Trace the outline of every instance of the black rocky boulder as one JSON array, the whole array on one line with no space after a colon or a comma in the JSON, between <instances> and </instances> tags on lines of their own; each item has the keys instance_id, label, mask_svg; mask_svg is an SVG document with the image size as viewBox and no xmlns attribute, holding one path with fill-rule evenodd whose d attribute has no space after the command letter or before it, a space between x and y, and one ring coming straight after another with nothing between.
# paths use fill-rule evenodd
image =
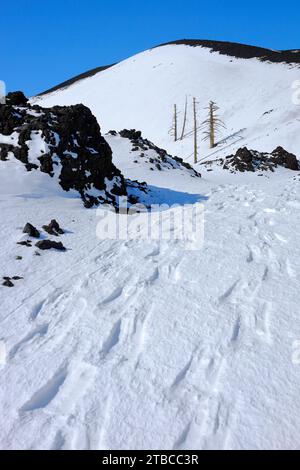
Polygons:
<instances>
[{"instance_id":1,"label":"black rocky boulder","mask_svg":"<svg viewBox=\"0 0 300 470\"><path fill-rule=\"evenodd\" d=\"M239 148L234 155L232 155L212 161L203 162L202 165L209 167L214 163L221 165L223 169L228 170L232 173L241 172L258 172L269 171L274 172L277 167L283 167L293 171L298 171L300 168L299 162L294 154L290 153L280 146L270 153L253 150L249 150L247 147Z\"/></svg>"},{"instance_id":2,"label":"black rocky boulder","mask_svg":"<svg viewBox=\"0 0 300 470\"><path fill-rule=\"evenodd\" d=\"M66 249L62 243L61 242L57 242L50 240L42 240L38 242L37 242L35 246L41 250L47 250L54 249L60 251L66 251Z\"/></svg>"},{"instance_id":3,"label":"black rocky boulder","mask_svg":"<svg viewBox=\"0 0 300 470\"><path fill-rule=\"evenodd\" d=\"M18 281L24 278L20 276L13 276L12 278L7 276L4 276L3 279L4 282L2 284L3 286L8 287L14 287L14 283L11 281Z\"/></svg>"},{"instance_id":4,"label":"black rocky boulder","mask_svg":"<svg viewBox=\"0 0 300 470\"><path fill-rule=\"evenodd\" d=\"M275 163L286 168L294 171L298 171L299 169L299 164L297 159L295 155L291 153L288 152L280 146L271 152L274 158L273 159L274 163Z\"/></svg>"},{"instance_id":5,"label":"black rocky boulder","mask_svg":"<svg viewBox=\"0 0 300 470\"><path fill-rule=\"evenodd\" d=\"M129 129L124 129L119 132L119 133L121 137L130 139L131 140L137 140L142 137L142 132L134 129L128 130Z\"/></svg>"},{"instance_id":6,"label":"black rocky boulder","mask_svg":"<svg viewBox=\"0 0 300 470\"><path fill-rule=\"evenodd\" d=\"M8 278L4 278L3 277L4 281L2 284L3 286L11 288L12 287L14 287L14 285L12 281Z\"/></svg>"},{"instance_id":7,"label":"black rocky boulder","mask_svg":"<svg viewBox=\"0 0 300 470\"><path fill-rule=\"evenodd\" d=\"M64 234L64 230L60 227L58 222L54 219L47 225L43 225L43 227L42 227L48 234L58 236L62 234Z\"/></svg>"},{"instance_id":8,"label":"black rocky boulder","mask_svg":"<svg viewBox=\"0 0 300 470\"><path fill-rule=\"evenodd\" d=\"M29 235L31 237L36 238L40 238L40 233L32 224L28 223L24 226L23 233L25 233Z\"/></svg>"},{"instance_id":9,"label":"black rocky boulder","mask_svg":"<svg viewBox=\"0 0 300 470\"><path fill-rule=\"evenodd\" d=\"M11 92L7 94L6 99L6 104L9 105L20 106L24 106L28 103L28 99L25 96L22 91L14 91L16 92Z\"/></svg>"},{"instance_id":10,"label":"black rocky boulder","mask_svg":"<svg viewBox=\"0 0 300 470\"><path fill-rule=\"evenodd\" d=\"M85 204L96 205L103 203L108 203L118 207L118 196L127 196L125 178L112 162L112 151L108 144L101 134L100 127L95 117L88 108L81 104L70 106L55 106L51 108L44 108L38 105L30 105L22 93L8 94L6 104L0 105L0 134L7 136L14 134L18 145L0 143L0 160L6 160L13 157L22 162L28 171L38 170L47 174L52 178L57 175L58 184L66 191L74 190L79 194ZM29 144L34 135L44 142L48 152L41 150L36 152L34 164L30 159Z\"/></svg>"}]
</instances>

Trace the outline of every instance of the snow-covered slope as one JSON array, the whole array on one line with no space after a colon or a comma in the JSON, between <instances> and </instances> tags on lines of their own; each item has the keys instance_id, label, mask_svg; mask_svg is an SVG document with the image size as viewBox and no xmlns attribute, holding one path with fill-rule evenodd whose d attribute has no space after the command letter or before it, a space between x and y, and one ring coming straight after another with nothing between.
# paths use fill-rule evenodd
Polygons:
<instances>
[{"instance_id":1,"label":"snow-covered slope","mask_svg":"<svg viewBox=\"0 0 300 470\"><path fill-rule=\"evenodd\" d=\"M164 149L160 149L154 144L141 136L139 131L131 130L132 131L124 130L119 133L113 131L104 136L112 149L113 153L113 160L115 164L123 173L128 178L140 181L151 179L151 172L166 172L168 177L172 179L177 178L182 179L187 177L196 178L202 176L191 166L178 157L169 155Z\"/></svg>"},{"instance_id":2,"label":"snow-covered slope","mask_svg":"<svg viewBox=\"0 0 300 470\"><path fill-rule=\"evenodd\" d=\"M130 139L105 133L111 129L140 128L146 137L174 155L189 157L193 143L190 137L174 144L168 134L174 102L184 105L185 95L198 97L200 121L202 109L211 98L217 100L227 125L223 144L212 152L201 142L201 156L211 155L213 160L233 153L240 147L269 152L280 145L299 156L298 108L291 102L290 84L300 73L295 66L210 53L208 48L169 45L148 51L38 100L44 106L82 102L92 108L112 149L112 160L127 178L146 181L157 201L164 204L162 214L171 218L183 209L204 211L204 244L190 252L185 240L179 239L171 226L162 225L159 237L143 238L143 230L134 217L129 217L129 233L139 233L138 239L99 239L95 233L103 215L101 210L83 208L80 200L50 184L53 180L41 172L24 173L23 163L11 160L0 162L0 203L1 215L0 276L21 277L12 288L0 286L0 449L299 449L300 421L300 318L299 314L300 240L300 172L279 166L263 178L256 172L231 173L218 164L198 166L203 178L194 177L193 171L181 165L173 169L168 154L161 169L151 166L160 153L148 147L142 158ZM41 228L55 218L66 232L58 238L67 248L66 252L37 251L32 238L29 246L17 244L30 238L21 231L28 221L48 237ZM154 227L159 226L161 219L155 216ZM122 223L125 214L118 214L118 222ZM176 204L172 211L165 205Z\"/></svg>"},{"instance_id":3,"label":"snow-covered slope","mask_svg":"<svg viewBox=\"0 0 300 470\"><path fill-rule=\"evenodd\" d=\"M82 102L88 106L96 116L104 132L114 129L132 128L141 129L147 137L161 147L165 148L173 154L192 159L193 145L193 135L189 136L182 141L174 143L168 132L172 123L173 105L177 104L179 111L179 128L183 119L185 97L188 97L188 132L192 127L192 97L196 97L198 102L198 119L201 123L207 117L205 108L212 99L220 106L220 116L226 124L226 129L220 137L222 143L214 152L209 151L207 143L200 141L199 159L211 154L223 156L234 152L242 146L261 151L271 151L280 144L292 153L299 154L300 139L299 134L299 108L292 101L292 83L299 78L299 64L294 64L263 62L255 58L245 59L219 53L207 47L192 47L182 44L164 45L144 52L85 79L76 82L70 86L33 99L44 106L51 106L55 104L72 104ZM295 53L295 61L299 57Z\"/></svg>"},{"instance_id":4,"label":"snow-covered slope","mask_svg":"<svg viewBox=\"0 0 300 470\"><path fill-rule=\"evenodd\" d=\"M300 254L299 181L290 170L279 169L270 180L258 178L255 174L231 175L231 182L219 184L218 180L192 178L174 181L162 172L152 172L151 185L169 184L169 194L181 194L181 203L194 203L202 197L205 208L205 239L202 251L187 251L181 240L100 240L96 237L97 211L84 209L78 200L41 195L33 200L29 194L0 194L2 219L0 256L3 276L22 276L12 289L0 286L1 306L1 339L7 350L6 364L0 365L1 383L1 401L0 447L28 449L136 449L193 449L298 448L300 428L300 381L297 346L300 338L299 297ZM66 253L46 252L36 257L36 249L15 244L24 239L22 228L28 220L39 228L54 217L66 231L60 238L67 249Z\"/></svg>"}]
</instances>

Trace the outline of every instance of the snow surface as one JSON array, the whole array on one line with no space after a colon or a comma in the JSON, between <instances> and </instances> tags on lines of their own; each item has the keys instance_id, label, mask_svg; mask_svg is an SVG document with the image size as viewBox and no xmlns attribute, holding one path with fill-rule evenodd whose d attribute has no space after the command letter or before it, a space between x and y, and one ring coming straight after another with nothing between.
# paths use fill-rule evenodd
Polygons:
<instances>
[{"instance_id":1,"label":"snow surface","mask_svg":"<svg viewBox=\"0 0 300 470\"><path fill-rule=\"evenodd\" d=\"M133 151L134 145L128 138L124 138L118 135L114 136L108 134L104 136L113 151L113 162L121 171L125 177L134 180L148 180L152 178L151 174L159 172L167 173L168 177L172 178L178 178L180 182L182 176L186 178L189 176L192 178L197 177L193 169L184 167L181 163L177 161L170 155L166 155L163 160L160 160L159 155L156 150L149 148L146 150ZM157 162L160 166L160 171L156 166ZM163 176L158 180L163 182L164 178Z\"/></svg>"},{"instance_id":2,"label":"snow surface","mask_svg":"<svg viewBox=\"0 0 300 470\"><path fill-rule=\"evenodd\" d=\"M27 145L29 150L28 153L28 157L29 163L33 163L38 165L40 163L38 159L40 157L48 153L49 151L49 147L44 138L43 139L42 131L40 130L38 131L32 131L30 136L30 140L26 141L26 145Z\"/></svg>"},{"instance_id":3,"label":"snow surface","mask_svg":"<svg viewBox=\"0 0 300 470\"><path fill-rule=\"evenodd\" d=\"M200 251L188 251L182 240L99 240L95 235L100 211L83 208L80 200L60 190L43 190L43 183L51 184L52 179L38 172L26 173L26 179L21 178L21 166L16 161L0 162L0 208L2 216L0 256L3 276L24 276L12 289L0 286L0 339L6 346L6 364L0 364L0 448L8 449L299 449L300 421L299 309L300 237L300 212L299 173L280 168L266 177L250 174L233 175L219 168L210 173L200 166L203 178L193 178L178 171L148 171L144 165L134 165L125 148L111 138L115 161L127 177L147 182L162 201L204 207L205 221L204 245ZM171 150L174 146L166 135L171 104L180 96L198 91L202 102L215 96L232 131L245 126L244 143L248 138L256 149L268 151L280 144L299 155L299 133L297 129L297 109L289 100L290 80L300 72L286 66L238 60L210 53L204 49L181 46L166 46L140 55L44 99L44 105L67 104L77 99L91 105L103 129L140 128L148 139ZM59 238L67 248L66 253L52 251L36 257L34 249L15 244L27 237L21 233L25 223L30 222L39 228L55 217L67 232ZM190 141L179 143L175 152L179 157L181 145L186 155L190 152ZM262 118L262 112L272 108L277 111ZM172 80L168 87L164 77Z\"/></svg>"}]
</instances>

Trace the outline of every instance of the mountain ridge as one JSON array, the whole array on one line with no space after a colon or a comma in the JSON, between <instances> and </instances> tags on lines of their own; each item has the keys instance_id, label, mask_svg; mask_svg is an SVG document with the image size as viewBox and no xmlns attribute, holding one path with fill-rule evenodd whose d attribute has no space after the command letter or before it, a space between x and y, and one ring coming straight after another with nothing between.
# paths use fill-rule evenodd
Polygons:
<instances>
[{"instance_id":1,"label":"mountain ridge","mask_svg":"<svg viewBox=\"0 0 300 470\"><path fill-rule=\"evenodd\" d=\"M150 50L170 45L186 45L192 47L202 47L210 49L213 52L217 52L224 55L242 59L250 59L255 58L259 60L275 63L300 64L300 49L284 50L274 50L257 46L255 46L227 41L219 41L202 39L180 39L163 43L162 43L149 49ZM116 65L121 62L117 62L109 65L100 66L89 70L64 81L36 95L37 96L42 96L69 86L80 80L91 77Z\"/></svg>"}]
</instances>

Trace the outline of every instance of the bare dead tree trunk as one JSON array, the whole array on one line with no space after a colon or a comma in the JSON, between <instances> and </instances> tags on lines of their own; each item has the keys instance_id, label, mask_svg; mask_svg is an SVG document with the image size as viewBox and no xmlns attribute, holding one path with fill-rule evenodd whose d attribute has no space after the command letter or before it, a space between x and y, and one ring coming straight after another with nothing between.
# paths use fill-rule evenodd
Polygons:
<instances>
[{"instance_id":1,"label":"bare dead tree trunk","mask_svg":"<svg viewBox=\"0 0 300 470\"><path fill-rule=\"evenodd\" d=\"M174 108L174 137L175 143L178 139L177 131L178 125L178 117L177 110L177 106L175 103Z\"/></svg>"},{"instance_id":2,"label":"bare dead tree trunk","mask_svg":"<svg viewBox=\"0 0 300 470\"><path fill-rule=\"evenodd\" d=\"M172 124L170 128L168 133L172 136L175 142L178 140L178 113L177 106L178 105L174 104L173 113Z\"/></svg>"},{"instance_id":3,"label":"bare dead tree trunk","mask_svg":"<svg viewBox=\"0 0 300 470\"><path fill-rule=\"evenodd\" d=\"M207 109L208 109L208 119L207 119L202 123L201 127L205 127L205 133L204 131L205 136L203 140L207 140L209 139L210 144L210 148L212 148L216 147L215 139L216 135L217 132L220 131L220 128L225 128L225 126L222 120L217 117L216 113L219 108L218 107L215 102L211 101Z\"/></svg>"},{"instance_id":4,"label":"bare dead tree trunk","mask_svg":"<svg viewBox=\"0 0 300 470\"><path fill-rule=\"evenodd\" d=\"M215 141L214 116L214 103L212 102L210 102L209 107L209 132L210 144L210 148L214 148L215 146Z\"/></svg>"},{"instance_id":5,"label":"bare dead tree trunk","mask_svg":"<svg viewBox=\"0 0 300 470\"><path fill-rule=\"evenodd\" d=\"M180 140L183 140L185 132L186 125L187 119L187 96L185 102L185 106L184 115L183 124Z\"/></svg>"},{"instance_id":6,"label":"bare dead tree trunk","mask_svg":"<svg viewBox=\"0 0 300 470\"><path fill-rule=\"evenodd\" d=\"M196 99L194 96L193 101L193 106L194 124L194 163L196 164L198 160L198 148L197 129L197 112Z\"/></svg>"}]
</instances>

